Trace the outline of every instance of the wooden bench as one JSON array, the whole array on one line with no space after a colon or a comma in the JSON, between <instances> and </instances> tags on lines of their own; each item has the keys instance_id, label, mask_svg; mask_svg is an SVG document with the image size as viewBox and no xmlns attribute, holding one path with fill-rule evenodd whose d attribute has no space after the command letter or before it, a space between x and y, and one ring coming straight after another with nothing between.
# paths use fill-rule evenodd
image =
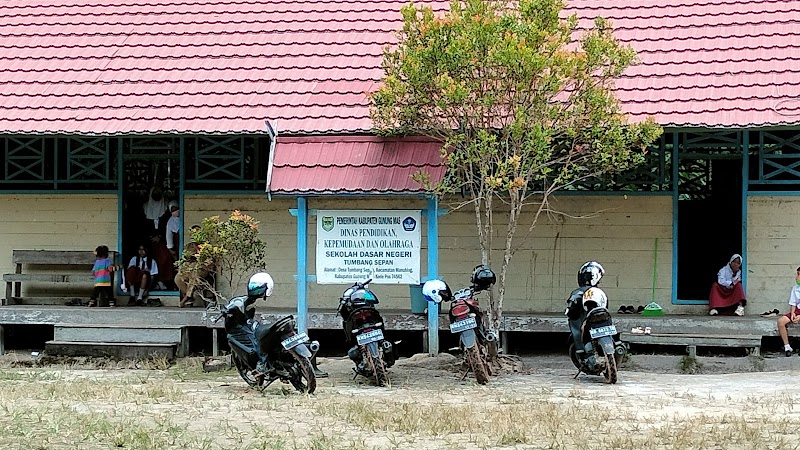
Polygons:
<instances>
[{"instance_id":1,"label":"wooden bench","mask_svg":"<svg viewBox=\"0 0 800 450\"><path fill-rule=\"evenodd\" d=\"M694 359L696 356L696 347L719 347L748 348L752 356L759 356L762 336L758 335L740 335L736 336L718 335L685 334L679 333L639 334L621 333L621 340L627 343L651 345L667 345L686 346L688 355Z\"/></svg>"},{"instance_id":2,"label":"wooden bench","mask_svg":"<svg viewBox=\"0 0 800 450\"><path fill-rule=\"evenodd\" d=\"M15 266L15 273L2 275L6 285L5 304L22 303L21 283L37 282L42 283L71 284L75 283L90 284L94 281L91 269L96 259L92 251L21 250L12 250L12 261ZM73 297L30 297L40 302L61 304ZM55 272L27 273L32 267L30 266L49 266L56 267L61 271ZM116 258L116 252L109 252L109 256L114 262ZM87 285L87 293L81 297L88 297L91 291ZM112 273L112 286L114 285Z\"/></svg>"}]
</instances>

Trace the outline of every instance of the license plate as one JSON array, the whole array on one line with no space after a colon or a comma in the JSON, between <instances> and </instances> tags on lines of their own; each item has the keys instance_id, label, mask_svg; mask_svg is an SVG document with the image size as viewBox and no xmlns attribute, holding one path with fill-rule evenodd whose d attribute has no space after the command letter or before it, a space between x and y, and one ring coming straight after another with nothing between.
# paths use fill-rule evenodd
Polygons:
<instances>
[{"instance_id":1,"label":"license plate","mask_svg":"<svg viewBox=\"0 0 800 450\"><path fill-rule=\"evenodd\" d=\"M379 341L384 339L383 333L381 329L376 329L371 331L357 335L356 337L358 345L365 345L374 342Z\"/></svg>"},{"instance_id":2,"label":"license plate","mask_svg":"<svg viewBox=\"0 0 800 450\"><path fill-rule=\"evenodd\" d=\"M474 317L469 317L450 324L451 333L459 333L467 330L472 329L477 327L477 323Z\"/></svg>"},{"instance_id":3,"label":"license plate","mask_svg":"<svg viewBox=\"0 0 800 450\"><path fill-rule=\"evenodd\" d=\"M593 339L601 337L609 336L617 334L616 326L612 325L601 327L598 328L590 329L590 337Z\"/></svg>"},{"instance_id":4,"label":"license plate","mask_svg":"<svg viewBox=\"0 0 800 450\"><path fill-rule=\"evenodd\" d=\"M307 333L298 333L280 342L284 349L288 350L297 346L302 343L306 342L308 339Z\"/></svg>"}]
</instances>

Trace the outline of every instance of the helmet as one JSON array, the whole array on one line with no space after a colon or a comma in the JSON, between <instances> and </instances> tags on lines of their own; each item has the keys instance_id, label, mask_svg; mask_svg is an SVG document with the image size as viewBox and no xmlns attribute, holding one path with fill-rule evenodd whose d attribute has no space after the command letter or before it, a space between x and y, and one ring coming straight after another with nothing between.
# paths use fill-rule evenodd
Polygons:
<instances>
[{"instance_id":1,"label":"helmet","mask_svg":"<svg viewBox=\"0 0 800 450\"><path fill-rule=\"evenodd\" d=\"M584 310L589 311L595 308L601 307L602 308L607 308L608 304L608 300L606 295L600 288L596 287L591 287L584 292L583 299L582 301Z\"/></svg>"},{"instance_id":2,"label":"helmet","mask_svg":"<svg viewBox=\"0 0 800 450\"><path fill-rule=\"evenodd\" d=\"M577 277L579 286L597 286L604 274L604 269L597 261L590 261L583 264L579 270Z\"/></svg>"},{"instance_id":3,"label":"helmet","mask_svg":"<svg viewBox=\"0 0 800 450\"><path fill-rule=\"evenodd\" d=\"M443 281L437 279L433 280L430 280L424 283L422 287L422 292L427 300L438 304L443 301L451 301L453 297L450 287Z\"/></svg>"},{"instance_id":4,"label":"helmet","mask_svg":"<svg viewBox=\"0 0 800 450\"><path fill-rule=\"evenodd\" d=\"M249 297L269 297L272 293L274 282L271 276L265 272L258 272L250 277L247 288L247 293Z\"/></svg>"},{"instance_id":5,"label":"helmet","mask_svg":"<svg viewBox=\"0 0 800 450\"><path fill-rule=\"evenodd\" d=\"M481 264L481 265L476 266L472 273L471 282L476 291L488 290L496 281L496 277L494 273L488 265Z\"/></svg>"},{"instance_id":6,"label":"helmet","mask_svg":"<svg viewBox=\"0 0 800 450\"><path fill-rule=\"evenodd\" d=\"M346 300L349 299L353 302L358 303L380 303L377 296L373 292L368 289L361 287L362 288L354 287L349 287L342 295L342 299Z\"/></svg>"}]
</instances>

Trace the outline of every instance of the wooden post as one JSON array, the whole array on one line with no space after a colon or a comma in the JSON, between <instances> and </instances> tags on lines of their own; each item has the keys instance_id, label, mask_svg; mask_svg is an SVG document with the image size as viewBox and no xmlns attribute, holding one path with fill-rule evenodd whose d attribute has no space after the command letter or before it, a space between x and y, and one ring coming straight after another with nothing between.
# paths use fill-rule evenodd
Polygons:
<instances>
[{"instance_id":1,"label":"wooden post","mask_svg":"<svg viewBox=\"0 0 800 450\"><path fill-rule=\"evenodd\" d=\"M500 334L500 343L502 350L503 354L505 354L505 355L509 354L509 333L505 331L501 331Z\"/></svg>"},{"instance_id":2,"label":"wooden post","mask_svg":"<svg viewBox=\"0 0 800 450\"><path fill-rule=\"evenodd\" d=\"M688 356L691 358L696 359L697 355L696 353L697 351L697 347L694 345L688 345L687 348Z\"/></svg>"},{"instance_id":3,"label":"wooden post","mask_svg":"<svg viewBox=\"0 0 800 450\"><path fill-rule=\"evenodd\" d=\"M219 351L219 343L218 332L217 328L211 328L212 334L212 356L214 357L218 357L220 352Z\"/></svg>"},{"instance_id":4,"label":"wooden post","mask_svg":"<svg viewBox=\"0 0 800 450\"><path fill-rule=\"evenodd\" d=\"M423 353L428 353L429 345L428 335L428 331L426 330L422 332L423 344Z\"/></svg>"}]
</instances>

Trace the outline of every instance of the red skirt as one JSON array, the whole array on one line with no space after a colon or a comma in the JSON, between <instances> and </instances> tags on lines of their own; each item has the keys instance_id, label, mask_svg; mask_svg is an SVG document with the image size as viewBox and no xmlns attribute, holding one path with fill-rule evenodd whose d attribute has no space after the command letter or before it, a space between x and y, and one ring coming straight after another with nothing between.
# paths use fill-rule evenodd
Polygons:
<instances>
[{"instance_id":1,"label":"red skirt","mask_svg":"<svg viewBox=\"0 0 800 450\"><path fill-rule=\"evenodd\" d=\"M709 309L723 308L735 306L741 302L746 303L745 293L744 292L741 283L737 283L732 289L726 289L717 282L713 282L709 299Z\"/></svg>"}]
</instances>

